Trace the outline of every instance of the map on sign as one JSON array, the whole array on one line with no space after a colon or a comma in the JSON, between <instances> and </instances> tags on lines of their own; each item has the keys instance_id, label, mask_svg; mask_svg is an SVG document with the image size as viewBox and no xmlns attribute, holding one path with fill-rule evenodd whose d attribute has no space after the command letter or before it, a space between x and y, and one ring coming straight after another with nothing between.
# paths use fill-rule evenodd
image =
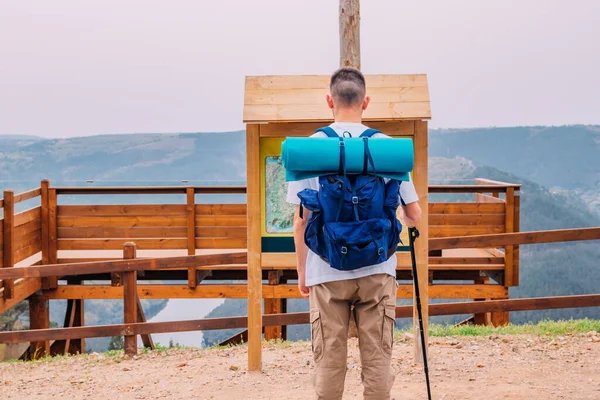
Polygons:
<instances>
[{"instance_id":1,"label":"map on sign","mask_svg":"<svg viewBox=\"0 0 600 400\"><path fill-rule=\"evenodd\" d=\"M265 181L266 189L265 193L266 207L266 232L272 234L293 233L293 221L295 209L294 205L287 203L286 199L287 191L287 184L285 178L285 170L280 160L280 156L269 156L265 158Z\"/></svg>"}]
</instances>

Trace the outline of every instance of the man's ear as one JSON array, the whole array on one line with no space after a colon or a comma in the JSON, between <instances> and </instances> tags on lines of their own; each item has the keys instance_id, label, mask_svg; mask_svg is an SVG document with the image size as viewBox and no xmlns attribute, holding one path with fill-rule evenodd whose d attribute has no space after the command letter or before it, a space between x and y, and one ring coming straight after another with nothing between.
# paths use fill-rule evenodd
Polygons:
<instances>
[{"instance_id":1,"label":"man's ear","mask_svg":"<svg viewBox=\"0 0 600 400\"><path fill-rule=\"evenodd\" d=\"M326 100L329 108L333 110L334 106L334 104L332 96L329 93L326 97Z\"/></svg>"},{"instance_id":2,"label":"man's ear","mask_svg":"<svg viewBox=\"0 0 600 400\"><path fill-rule=\"evenodd\" d=\"M362 104L362 109L363 111L366 110L370 102L370 96L365 96L365 97Z\"/></svg>"}]
</instances>

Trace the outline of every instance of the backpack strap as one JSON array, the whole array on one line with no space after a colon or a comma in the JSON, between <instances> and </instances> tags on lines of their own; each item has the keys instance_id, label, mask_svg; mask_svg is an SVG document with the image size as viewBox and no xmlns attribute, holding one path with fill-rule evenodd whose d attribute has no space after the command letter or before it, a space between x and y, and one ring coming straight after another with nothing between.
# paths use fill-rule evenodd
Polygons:
<instances>
[{"instance_id":1,"label":"backpack strap","mask_svg":"<svg viewBox=\"0 0 600 400\"><path fill-rule=\"evenodd\" d=\"M334 129L328 126L324 127L323 127L316 130L315 133L319 132L323 132L324 133L330 138L338 138L339 136Z\"/></svg>"},{"instance_id":2,"label":"backpack strap","mask_svg":"<svg viewBox=\"0 0 600 400\"><path fill-rule=\"evenodd\" d=\"M375 129L369 128L368 128L359 136L369 138L378 133L383 133L380 131Z\"/></svg>"}]
</instances>

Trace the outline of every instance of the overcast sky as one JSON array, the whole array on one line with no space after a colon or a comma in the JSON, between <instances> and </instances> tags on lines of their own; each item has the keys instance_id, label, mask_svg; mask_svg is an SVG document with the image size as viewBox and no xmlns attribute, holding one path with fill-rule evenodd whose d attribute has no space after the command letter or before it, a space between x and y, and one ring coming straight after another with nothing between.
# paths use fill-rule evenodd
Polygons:
<instances>
[{"instance_id":1,"label":"overcast sky","mask_svg":"<svg viewBox=\"0 0 600 400\"><path fill-rule=\"evenodd\" d=\"M0 0L0 134L29 134L47 137L62 137L112 133L224 131L243 128L242 117L244 75L270 74L330 74L338 65L338 0L168 0ZM429 78L433 117L431 127L471 127L527 125L600 124L600 0L413 0L361 0L361 35L362 67L364 73L427 73Z\"/></svg>"}]
</instances>

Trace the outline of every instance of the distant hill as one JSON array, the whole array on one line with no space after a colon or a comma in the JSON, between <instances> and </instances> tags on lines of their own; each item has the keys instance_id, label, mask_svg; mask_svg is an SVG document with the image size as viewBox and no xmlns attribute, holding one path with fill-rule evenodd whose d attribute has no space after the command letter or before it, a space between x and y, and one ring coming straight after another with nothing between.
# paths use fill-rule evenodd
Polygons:
<instances>
[{"instance_id":1,"label":"distant hill","mask_svg":"<svg viewBox=\"0 0 600 400\"><path fill-rule=\"evenodd\" d=\"M550 127L541 126L525 127L430 130L430 156L453 158L459 156L471 160L476 164L490 166L518 175L549 188L556 190L568 190L580 197L588 204L593 211L600 215L600 126L571 125Z\"/></svg>"}]
</instances>

